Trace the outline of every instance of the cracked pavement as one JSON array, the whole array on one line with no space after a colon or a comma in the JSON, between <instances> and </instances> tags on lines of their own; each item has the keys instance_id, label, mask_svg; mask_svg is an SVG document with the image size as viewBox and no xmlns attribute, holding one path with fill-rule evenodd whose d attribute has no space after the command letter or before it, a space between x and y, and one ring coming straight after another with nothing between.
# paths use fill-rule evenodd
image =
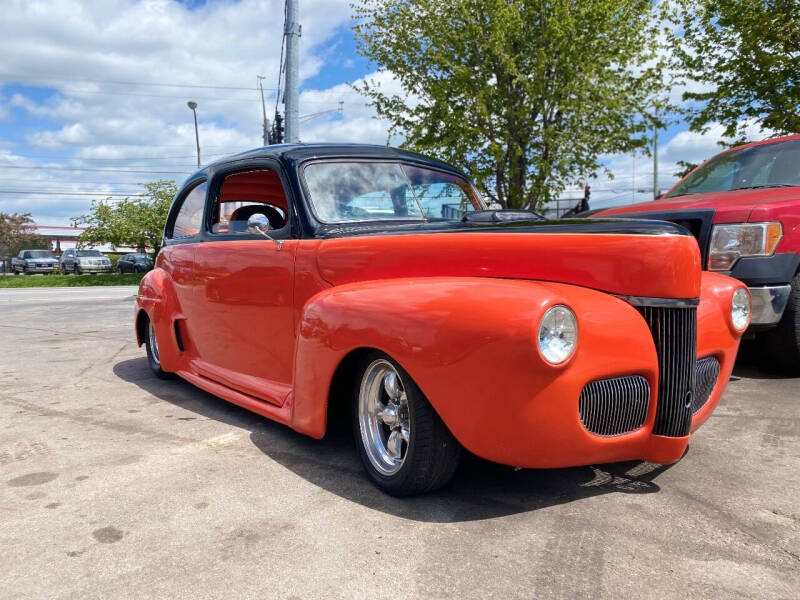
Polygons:
<instances>
[{"instance_id":1,"label":"cracked pavement","mask_svg":"<svg viewBox=\"0 0 800 600\"><path fill-rule=\"evenodd\" d=\"M143 350L136 347L132 328L133 288L0 289L0 594L1 598L460 598L797 598L800 580L800 379L773 377L741 359L718 410L695 436L685 459L670 467L631 463L543 471L516 471L474 459L467 460L448 489L428 496L401 500L383 495L366 480L347 433L335 433L318 442L213 397L180 380L161 381L150 375Z\"/></svg>"}]
</instances>

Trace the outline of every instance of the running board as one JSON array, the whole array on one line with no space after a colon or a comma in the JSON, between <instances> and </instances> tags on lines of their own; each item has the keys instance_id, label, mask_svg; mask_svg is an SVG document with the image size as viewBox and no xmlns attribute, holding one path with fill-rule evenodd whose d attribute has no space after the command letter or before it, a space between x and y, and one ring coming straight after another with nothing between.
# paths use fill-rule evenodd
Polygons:
<instances>
[{"instance_id":1,"label":"running board","mask_svg":"<svg viewBox=\"0 0 800 600\"><path fill-rule=\"evenodd\" d=\"M237 391L202 376L189 371L181 370L175 374L196 386L218 397L265 417L285 425L291 426L291 403L290 398L280 407Z\"/></svg>"}]
</instances>

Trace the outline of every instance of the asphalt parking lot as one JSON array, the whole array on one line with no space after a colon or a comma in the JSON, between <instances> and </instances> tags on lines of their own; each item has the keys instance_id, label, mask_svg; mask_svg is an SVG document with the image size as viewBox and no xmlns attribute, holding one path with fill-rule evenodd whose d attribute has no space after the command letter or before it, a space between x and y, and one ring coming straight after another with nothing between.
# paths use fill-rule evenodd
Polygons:
<instances>
[{"instance_id":1,"label":"asphalt parking lot","mask_svg":"<svg viewBox=\"0 0 800 600\"><path fill-rule=\"evenodd\" d=\"M630 463L550 471L515 471L474 460L466 461L451 488L430 496L400 500L383 495L366 480L346 434L315 441L228 404L181 381L160 381L150 375L142 349L136 347L131 326L134 288L96 288L0 290L0 586L0 598L566 598L593 597L670 598L798 598L800 588L800 379L774 378L742 360L717 412L697 434L685 459L669 467Z\"/></svg>"}]
</instances>

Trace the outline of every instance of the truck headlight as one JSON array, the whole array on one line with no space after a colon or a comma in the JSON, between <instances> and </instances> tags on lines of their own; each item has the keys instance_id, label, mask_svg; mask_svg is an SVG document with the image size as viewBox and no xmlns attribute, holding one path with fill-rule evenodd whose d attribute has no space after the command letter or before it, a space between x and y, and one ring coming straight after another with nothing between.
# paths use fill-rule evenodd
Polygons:
<instances>
[{"instance_id":1,"label":"truck headlight","mask_svg":"<svg viewBox=\"0 0 800 600\"><path fill-rule=\"evenodd\" d=\"M781 222L771 222L769 223L748 223L715 225L712 230L708 264L709 270L730 270L740 257L769 256L773 254L783 235Z\"/></svg>"},{"instance_id":2,"label":"truck headlight","mask_svg":"<svg viewBox=\"0 0 800 600\"><path fill-rule=\"evenodd\" d=\"M537 337L539 349L545 360L551 364L556 365L563 363L572 356L577 346L578 326L576 317L572 310L563 305L555 305L548 309L544 314L539 324Z\"/></svg>"},{"instance_id":3,"label":"truck headlight","mask_svg":"<svg viewBox=\"0 0 800 600\"><path fill-rule=\"evenodd\" d=\"M731 317L734 328L741 332L745 330L750 323L751 309L751 296L745 287L740 287L734 292L731 303Z\"/></svg>"}]
</instances>

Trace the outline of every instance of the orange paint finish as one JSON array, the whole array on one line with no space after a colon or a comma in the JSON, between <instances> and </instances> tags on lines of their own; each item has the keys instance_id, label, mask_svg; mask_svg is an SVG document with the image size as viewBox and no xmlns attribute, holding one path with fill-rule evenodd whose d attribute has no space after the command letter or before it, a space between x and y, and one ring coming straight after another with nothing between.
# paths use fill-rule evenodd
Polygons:
<instances>
[{"instance_id":1,"label":"orange paint finish","mask_svg":"<svg viewBox=\"0 0 800 600\"><path fill-rule=\"evenodd\" d=\"M619 294L654 297L693 298L699 295L700 254L694 238L673 235L563 234L541 233L509 233L443 233L434 235L361 237L326 240L320 244L318 259L320 275L334 285L367 280L402 277L422 277L442 275L528 279L565 282Z\"/></svg>"},{"instance_id":2,"label":"orange paint finish","mask_svg":"<svg viewBox=\"0 0 800 600\"><path fill-rule=\"evenodd\" d=\"M698 358L713 356L720 362L720 375L708 401L692 419L692 433L705 422L714 410L723 394L731 375L734 365L741 333L734 328L730 314L730 299L737 288L744 287L742 283L729 277L713 273L704 272L702 276L702 287L698 312L698 345L697 354Z\"/></svg>"},{"instance_id":3,"label":"orange paint finish","mask_svg":"<svg viewBox=\"0 0 800 600\"><path fill-rule=\"evenodd\" d=\"M733 365L739 338L730 321L730 298L739 283L720 275L700 272L696 246L690 237L635 237L640 251L630 254L630 236L603 236L590 253L588 237L478 233L287 241L280 250L267 240L169 246L161 252L157 268L143 279L137 305L154 320L164 368L221 397L317 438L325 434L330 384L338 366L350 352L365 348L381 349L400 363L413 377L456 438L470 451L489 460L521 467L559 467L637 459L670 462L681 458L689 439L652 436L657 394L657 358L652 335L638 311L623 299L585 285L652 296L668 295L662 279L668 279L672 297L701 297L698 313L698 357L716 355L723 371L709 403L693 418L693 431L708 418L722 394ZM579 422L578 397L588 381L632 374L644 375L651 387L649 411L643 428L614 438L588 433ZM579 343L575 355L561 367L547 364L537 351L536 330L543 312L556 303L571 306L579 320ZM176 344L174 318L191 321L182 353ZM521 278L579 279L583 286ZM190 256L203 278L193 277L183 270ZM561 242L558 255L549 254L546 245ZM631 269L621 270L613 265L624 260ZM648 269L660 277L645 277ZM489 271L494 277L476 276Z\"/></svg>"}]
</instances>

